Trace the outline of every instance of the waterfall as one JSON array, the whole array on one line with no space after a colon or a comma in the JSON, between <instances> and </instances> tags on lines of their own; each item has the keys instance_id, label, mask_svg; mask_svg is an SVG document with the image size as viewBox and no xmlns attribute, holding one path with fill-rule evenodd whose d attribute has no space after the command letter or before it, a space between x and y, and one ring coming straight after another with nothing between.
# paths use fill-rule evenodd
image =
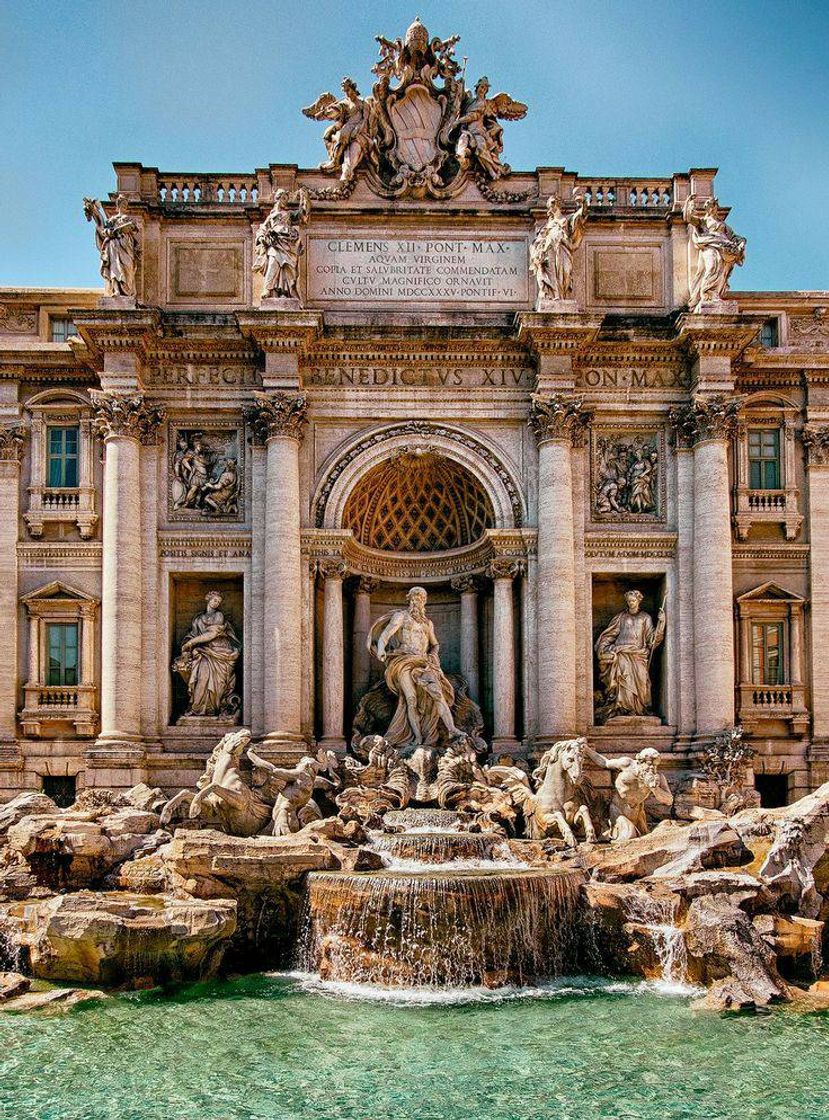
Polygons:
<instances>
[{"instance_id":1,"label":"waterfall","mask_svg":"<svg viewBox=\"0 0 829 1120\"><path fill-rule=\"evenodd\" d=\"M318 871L309 876L299 964L304 971L318 972L322 979L410 987L450 987L519 985L572 972L577 968L580 941L582 872L576 871L527 871L405 873L386 871L357 874Z\"/></svg>"},{"instance_id":2,"label":"waterfall","mask_svg":"<svg viewBox=\"0 0 829 1120\"><path fill-rule=\"evenodd\" d=\"M369 847L380 853L387 867L392 870L427 870L433 865L444 865L445 869L476 870L514 869L524 866L511 852L506 841L497 834L452 832L408 833L391 834L376 832L371 835Z\"/></svg>"},{"instance_id":3,"label":"waterfall","mask_svg":"<svg viewBox=\"0 0 829 1120\"><path fill-rule=\"evenodd\" d=\"M660 983L673 988L688 986L688 959L684 931L676 924L678 899L657 898L641 893L633 896L627 903L628 919L648 933L661 968Z\"/></svg>"}]
</instances>

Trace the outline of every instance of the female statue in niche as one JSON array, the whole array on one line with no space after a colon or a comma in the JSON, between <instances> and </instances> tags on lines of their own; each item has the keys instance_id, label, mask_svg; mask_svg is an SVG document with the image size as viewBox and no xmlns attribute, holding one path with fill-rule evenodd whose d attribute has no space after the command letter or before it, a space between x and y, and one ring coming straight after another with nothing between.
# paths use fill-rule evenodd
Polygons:
<instances>
[{"instance_id":1,"label":"female statue in niche","mask_svg":"<svg viewBox=\"0 0 829 1120\"><path fill-rule=\"evenodd\" d=\"M228 719L237 717L242 702L236 691L236 663L240 654L241 646L233 628L220 609L223 597L217 590L210 590L205 597L207 608L204 612L195 616L182 644L180 654L173 663L173 671L178 673L187 684L189 701L185 717L197 716L218 717Z\"/></svg>"},{"instance_id":2,"label":"female statue in niche","mask_svg":"<svg viewBox=\"0 0 829 1120\"><path fill-rule=\"evenodd\" d=\"M664 601L659 610L656 626L649 614L640 610L644 595L636 589L625 593L626 609L617 614L599 636L595 646L604 688L606 716L644 716L652 714L651 665L654 652L664 639L666 624Z\"/></svg>"}]
</instances>

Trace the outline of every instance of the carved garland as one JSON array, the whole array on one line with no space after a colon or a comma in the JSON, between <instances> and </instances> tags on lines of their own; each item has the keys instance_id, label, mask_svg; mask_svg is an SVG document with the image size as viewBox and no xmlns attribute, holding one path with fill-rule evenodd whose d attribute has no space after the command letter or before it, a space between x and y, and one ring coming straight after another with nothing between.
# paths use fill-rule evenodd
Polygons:
<instances>
[{"instance_id":1,"label":"carved garland","mask_svg":"<svg viewBox=\"0 0 829 1120\"><path fill-rule=\"evenodd\" d=\"M421 420L414 420L379 430L359 441L342 456L329 472L314 508L314 524L318 529L323 527L327 503L336 482L346 468L368 449L403 435L410 435L422 438L437 437L449 440L471 451L486 462L497 475L507 492L512 510L515 528L520 528L523 523L523 511L520 493L511 476L499 458L476 437L467 432Z\"/></svg>"},{"instance_id":2,"label":"carved garland","mask_svg":"<svg viewBox=\"0 0 829 1120\"><path fill-rule=\"evenodd\" d=\"M245 419L252 429L256 441L263 443L273 436L286 436L301 443L307 421L307 397L301 393L289 393L278 391L273 393L259 392L254 393L254 403L243 410Z\"/></svg>"},{"instance_id":3,"label":"carved garland","mask_svg":"<svg viewBox=\"0 0 829 1120\"><path fill-rule=\"evenodd\" d=\"M529 421L539 444L555 440L566 440L576 447L581 443L592 415L591 411L584 407L582 398L573 397L563 394L555 394L547 399L539 394L532 394Z\"/></svg>"},{"instance_id":4,"label":"carved garland","mask_svg":"<svg viewBox=\"0 0 829 1120\"><path fill-rule=\"evenodd\" d=\"M97 434L102 438L110 436L126 436L137 439L144 445L153 445L156 441L159 428L166 416L165 408L148 404L142 393L130 394L111 391L89 390L94 410L94 426Z\"/></svg>"}]
</instances>

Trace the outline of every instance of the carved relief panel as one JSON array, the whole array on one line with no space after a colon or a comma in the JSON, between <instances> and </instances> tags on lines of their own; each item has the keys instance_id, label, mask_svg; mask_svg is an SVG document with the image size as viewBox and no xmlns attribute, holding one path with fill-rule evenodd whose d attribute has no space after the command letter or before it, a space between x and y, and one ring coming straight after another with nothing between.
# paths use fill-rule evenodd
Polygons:
<instances>
[{"instance_id":1,"label":"carved relief panel","mask_svg":"<svg viewBox=\"0 0 829 1120\"><path fill-rule=\"evenodd\" d=\"M591 429L591 518L597 522L636 522L657 523L665 521L666 498L665 471L665 429L644 427L622 428L596 426Z\"/></svg>"},{"instance_id":2,"label":"carved relief panel","mask_svg":"<svg viewBox=\"0 0 829 1120\"><path fill-rule=\"evenodd\" d=\"M244 520L244 445L241 426L212 424L183 426L170 423L168 435L168 516L171 521L204 521L237 522Z\"/></svg>"}]
</instances>

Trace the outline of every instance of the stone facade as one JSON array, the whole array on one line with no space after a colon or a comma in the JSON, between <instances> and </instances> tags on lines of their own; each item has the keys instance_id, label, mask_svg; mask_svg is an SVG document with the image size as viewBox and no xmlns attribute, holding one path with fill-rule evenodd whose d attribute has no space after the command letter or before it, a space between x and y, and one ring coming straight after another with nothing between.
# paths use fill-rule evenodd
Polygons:
<instances>
[{"instance_id":1,"label":"stone facade","mask_svg":"<svg viewBox=\"0 0 829 1120\"><path fill-rule=\"evenodd\" d=\"M81 786L192 785L229 717L182 718L184 689L172 668L182 637L207 593L219 586L224 619L241 647L235 672L241 720L268 756L294 759L315 743L342 749L359 699L380 677L365 648L370 626L416 583L426 586L446 671L466 678L497 754L536 754L557 738L583 734L604 754L654 745L670 775L688 767L700 745L739 721L757 752L753 769L790 800L829 778L829 681L818 660L829 633L829 293L730 293L726 301L688 303L700 256L700 214L717 216L712 169L636 181L582 176L551 166L528 173L473 164L472 132L456 174L448 154L428 191L412 174L397 195L370 164L309 171L284 163L240 175L180 175L122 162L104 214L128 216L138 244L133 297L94 290L0 289L0 615L6 646L0 669L0 791L5 797L67 777ZM640 589L650 615L665 602L666 639L653 653L651 716L597 722L596 636L632 588ZM540 299L530 255L553 199L583 221L565 299ZM253 261L293 198L300 273L291 297L263 299L263 271ZM77 626L74 669L52 643L60 625ZM67 342L51 340L65 319L79 332ZM57 474L76 448L68 482Z\"/></svg>"}]
</instances>

